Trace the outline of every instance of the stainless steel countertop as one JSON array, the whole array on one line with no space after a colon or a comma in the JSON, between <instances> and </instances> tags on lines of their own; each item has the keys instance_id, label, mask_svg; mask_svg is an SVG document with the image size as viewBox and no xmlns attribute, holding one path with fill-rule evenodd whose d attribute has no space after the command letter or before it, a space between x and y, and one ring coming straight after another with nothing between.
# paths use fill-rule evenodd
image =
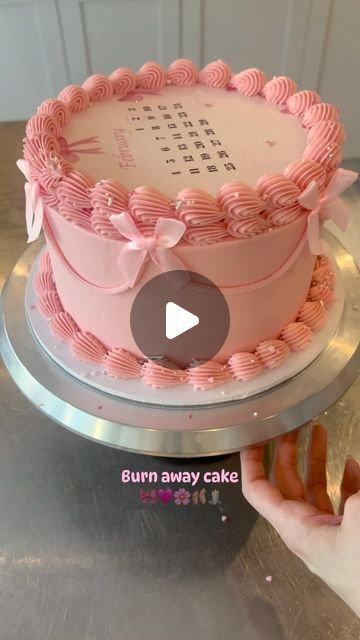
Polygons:
<instances>
[{"instance_id":1,"label":"stainless steel countertop","mask_svg":"<svg viewBox=\"0 0 360 640\"><path fill-rule=\"evenodd\" d=\"M287 550L272 528L245 503L238 484L220 486L220 497L229 520L222 522L219 509L213 505L182 506L140 503L138 485L122 484L119 478L121 469L174 470L239 469L238 454L210 460L176 460L149 458L104 447L81 438L56 425L33 408L0 365L0 640L165 640L181 638L273 640L354 640L360 638L360 624L353 613ZM0 215L2 232L0 238L0 286L25 247L22 180L14 167L23 134L23 123L0 124ZM329 431L328 477L330 495L336 503L344 458L350 452L360 459L360 435L358 421L360 402L360 382L359 378L344 397L321 418ZM354 209L360 209L356 186L350 195ZM303 454L308 431L305 427L301 434L301 450ZM270 574L273 582L265 581Z\"/></svg>"}]
</instances>

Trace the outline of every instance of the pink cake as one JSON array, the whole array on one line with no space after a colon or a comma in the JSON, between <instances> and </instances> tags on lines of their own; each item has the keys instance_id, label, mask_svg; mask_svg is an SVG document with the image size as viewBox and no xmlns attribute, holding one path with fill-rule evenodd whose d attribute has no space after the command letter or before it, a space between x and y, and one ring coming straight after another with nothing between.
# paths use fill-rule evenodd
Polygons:
<instances>
[{"instance_id":1,"label":"pink cake","mask_svg":"<svg viewBox=\"0 0 360 640\"><path fill-rule=\"evenodd\" d=\"M344 229L349 214L338 197L356 178L355 173L339 169L345 135L337 107L323 102L315 91L298 91L294 81L282 75L267 81L263 72L253 68L234 74L223 61L215 61L199 72L191 61L180 58L165 69L155 62L148 62L136 73L121 67L108 76L91 75L81 86L69 85L55 99L45 100L27 124L23 159L17 164L26 176L27 222L30 242L44 229L48 252L43 256L36 282L39 310L50 319L50 330L55 337L68 343L75 358L103 364L106 374L120 378L139 378L155 387L188 383L203 390L230 379L249 380L266 368L279 367L290 351L304 349L326 320L326 310L333 301L334 276L322 251L320 232L323 222L329 217ZM136 294L148 280L169 269L184 269L204 275L222 290L230 311L229 335L214 360L182 371L147 360L133 339L129 316Z\"/></svg>"}]
</instances>

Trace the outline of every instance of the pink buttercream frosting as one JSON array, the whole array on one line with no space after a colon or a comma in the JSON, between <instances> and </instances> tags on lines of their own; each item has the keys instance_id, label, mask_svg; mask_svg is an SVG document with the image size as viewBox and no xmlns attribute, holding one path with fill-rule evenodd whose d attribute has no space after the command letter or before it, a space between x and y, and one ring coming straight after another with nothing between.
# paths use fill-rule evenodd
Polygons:
<instances>
[{"instance_id":1,"label":"pink buttercream frosting","mask_svg":"<svg viewBox=\"0 0 360 640\"><path fill-rule=\"evenodd\" d=\"M304 114L303 119L303 123L305 127L311 128L316 124L322 121L338 121L339 117L339 110L334 105L326 103L321 102L310 107Z\"/></svg>"},{"instance_id":2,"label":"pink buttercream frosting","mask_svg":"<svg viewBox=\"0 0 360 640\"><path fill-rule=\"evenodd\" d=\"M113 86L110 80L106 76L99 74L94 74L86 79L81 87L88 93L91 102L101 101L107 99L111 97L113 93Z\"/></svg>"},{"instance_id":3,"label":"pink buttercream frosting","mask_svg":"<svg viewBox=\"0 0 360 640\"><path fill-rule=\"evenodd\" d=\"M331 288L324 284L317 284L310 287L308 299L312 301L317 301L322 302L325 306L325 308L329 308L333 303L335 298Z\"/></svg>"},{"instance_id":4,"label":"pink buttercream frosting","mask_svg":"<svg viewBox=\"0 0 360 640\"><path fill-rule=\"evenodd\" d=\"M38 298L38 308L42 315L47 318L51 317L57 313L63 310L63 309L58 293L53 290L42 292L42 294Z\"/></svg>"},{"instance_id":5,"label":"pink buttercream frosting","mask_svg":"<svg viewBox=\"0 0 360 640\"><path fill-rule=\"evenodd\" d=\"M39 262L39 270L47 271L48 270L52 271L52 267L49 253L48 251L44 251L41 255Z\"/></svg>"},{"instance_id":6,"label":"pink buttercream frosting","mask_svg":"<svg viewBox=\"0 0 360 640\"><path fill-rule=\"evenodd\" d=\"M141 222L155 226L157 220L162 217L170 218L175 216L174 208L172 205L172 201L154 187L148 186L137 187L134 191L131 191L128 204L129 211L135 220Z\"/></svg>"},{"instance_id":7,"label":"pink buttercream frosting","mask_svg":"<svg viewBox=\"0 0 360 640\"><path fill-rule=\"evenodd\" d=\"M199 81L203 84L218 88L223 88L227 86L231 78L231 70L229 66L221 60L220 60L207 64L200 72L199 77Z\"/></svg>"},{"instance_id":8,"label":"pink buttercream frosting","mask_svg":"<svg viewBox=\"0 0 360 640\"><path fill-rule=\"evenodd\" d=\"M179 218L188 226L206 226L217 222L223 219L225 215L218 205L215 199L204 191L199 189L189 187L184 189L178 193L176 201L176 212Z\"/></svg>"},{"instance_id":9,"label":"pink buttercream frosting","mask_svg":"<svg viewBox=\"0 0 360 640\"><path fill-rule=\"evenodd\" d=\"M319 255L321 256L317 256L316 259L314 269L316 269L319 267L323 266L330 267L330 262L327 256L325 255Z\"/></svg>"},{"instance_id":10,"label":"pink buttercream frosting","mask_svg":"<svg viewBox=\"0 0 360 640\"><path fill-rule=\"evenodd\" d=\"M218 201L221 209L226 212L227 216L232 219L237 218L243 218L243 219L255 217L264 211L266 207L266 204L256 191L247 185L242 183L232 182L222 186L218 194Z\"/></svg>"},{"instance_id":11,"label":"pink buttercream frosting","mask_svg":"<svg viewBox=\"0 0 360 640\"><path fill-rule=\"evenodd\" d=\"M261 94L266 82L266 77L263 71L256 68L250 68L238 73L233 75L231 79L231 83L242 95L249 96L255 96Z\"/></svg>"},{"instance_id":12,"label":"pink buttercream frosting","mask_svg":"<svg viewBox=\"0 0 360 640\"><path fill-rule=\"evenodd\" d=\"M119 348L115 348L108 351L105 360L105 369L108 375L115 378L126 379L139 378L141 373L141 365L134 355L123 349Z\"/></svg>"},{"instance_id":13,"label":"pink buttercream frosting","mask_svg":"<svg viewBox=\"0 0 360 640\"><path fill-rule=\"evenodd\" d=\"M34 282L34 288L37 294L40 295L45 292L50 291L55 291L56 289L53 277L52 270L48 269L49 270L41 270L38 272Z\"/></svg>"},{"instance_id":14,"label":"pink buttercream frosting","mask_svg":"<svg viewBox=\"0 0 360 640\"><path fill-rule=\"evenodd\" d=\"M326 171L322 165L312 160L301 160L291 163L285 170L285 176L288 178L298 186L301 191L304 191L309 184L313 181L317 181L316 182L320 191L324 188L326 179Z\"/></svg>"},{"instance_id":15,"label":"pink buttercream frosting","mask_svg":"<svg viewBox=\"0 0 360 640\"><path fill-rule=\"evenodd\" d=\"M68 211L74 210L88 210L90 206L90 198L91 190L94 186L94 180L86 173L77 171L73 171L64 178L58 188L58 194L60 202L67 207Z\"/></svg>"},{"instance_id":16,"label":"pink buttercream frosting","mask_svg":"<svg viewBox=\"0 0 360 640\"><path fill-rule=\"evenodd\" d=\"M248 219L235 219L231 220L228 224L228 231L230 235L235 237L244 239L258 235L262 234L270 228L270 224L263 217L259 215Z\"/></svg>"},{"instance_id":17,"label":"pink buttercream frosting","mask_svg":"<svg viewBox=\"0 0 360 640\"><path fill-rule=\"evenodd\" d=\"M108 238L119 239L125 239L122 235L116 228L112 223L107 214L100 211L94 209L91 215L90 220L90 224L93 230L98 234Z\"/></svg>"},{"instance_id":18,"label":"pink buttercream frosting","mask_svg":"<svg viewBox=\"0 0 360 640\"><path fill-rule=\"evenodd\" d=\"M56 119L49 115L38 113L27 122L26 128L26 135L29 139L42 133L48 133L52 135L57 139L60 135L60 127Z\"/></svg>"},{"instance_id":19,"label":"pink buttercream frosting","mask_svg":"<svg viewBox=\"0 0 360 640\"><path fill-rule=\"evenodd\" d=\"M335 170L342 158L342 147L333 141L329 143L321 139L316 139L312 143L308 144L303 154L303 160L312 160L320 164L328 171Z\"/></svg>"},{"instance_id":20,"label":"pink buttercream frosting","mask_svg":"<svg viewBox=\"0 0 360 640\"><path fill-rule=\"evenodd\" d=\"M313 272L312 279L312 284L324 284L328 286L332 291L335 286L335 276L333 272L329 267L329 265L325 265L320 265L315 268Z\"/></svg>"},{"instance_id":21,"label":"pink buttercream frosting","mask_svg":"<svg viewBox=\"0 0 360 640\"><path fill-rule=\"evenodd\" d=\"M320 102L320 96L315 91L309 90L304 90L295 93L289 97L286 103L289 110L292 114L298 117L303 116L306 111L312 106Z\"/></svg>"},{"instance_id":22,"label":"pink buttercream frosting","mask_svg":"<svg viewBox=\"0 0 360 640\"><path fill-rule=\"evenodd\" d=\"M295 204L287 207L283 207L275 209L269 210L266 219L268 223L275 226L279 226L288 224L292 222L300 216L304 214L305 210L299 205L296 202Z\"/></svg>"},{"instance_id":23,"label":"pink buttercream frosting","mask_svg":"<svg viewBox=\"0 0 360 640\"><path fill-rule=\"evenodd\" d=\"M136 86L136 76L129 68L122 67L113 71L109 77L113 87L113 93L121 98L134 90Z\"/></svg>"},{"instance_id":24,"label":"pink buttercream frosting","mask_svg":"<svg viewBox=\"0 0 360 640\"><path fill-rule=\"evenodd\" d=\"M197 68L194 63L190 60L185 58L181 58L174 61L170 66L168 70L168 80L170 84L177 86L191 86L195 85L198 79L199 72Z\"/></svg>"},{"instance_id":25,"label":"pink buttercream frosting","mask_svg":"<svg viewBox=\"0 0 360 640\"><path fill-rule=\"evenodd\" d=\"M50 162L59 157L59 144L56 138L52 135L48 133L42 133L33 138L25 138L23 151L24 159L29 163L30 171L30 179L38 179L42 172L48 168Z\"/></svg>"},{"instance_id":26,"label":"pink buttercream frosting","mask_svg":"<svg viewBox=\"0 0 360 640\"><path fill-rule=\"evenodd\" d=\"M266 202L269 208L288 207L293 205L298 202L296 201L300 194L300 189L295 183L284 175L270 172L261 176L257 182L257 189L260 195Z\"/></svg>"},{"instance_id":27,"label":"pink buttercream frosting","mask_svg":"<svg viewBox=\"0 0 360 640\"><path fill-rule=\"evenodd\" d=\"M58 98L66 104L70 112L74 113L78 113L84 110L89 106L90 102L89 94L81 87L77 85L72 84L65 87L59 94Z\"/></svg>"},{"instance_id":28,"label":"pink buttercream frosting","mask_svg":"<svg viewBox=\"0 0 360 640\"><path fill-rule=\"evenodd\" d=\"M343 145L346 137L344 128L340 122L332 121L328 121L324 120L314 125L310 130L308 134L307 141L309 145L320 140L321 140L329 144L333 141L339 145Z\"/></svg>"},{"instance_id":29,"label":"pink buttercream frosting","mask_svg":"<svg viewBox=\"0 0 360 640\"><path fill-rule=\"evenodd\" d=\"M265 98L269 103L274 104L285 104L290 97L294 94L297 88L295 82L291 79L285 76L277 76L267 82L264 87L263 92Z\"/></svg>"},{"instance_id":30,"label":"pink buttercream frosting","mask_svg":"<svg viewBox=\"0 0 360 640\"><path fill-rule=\"evenodd\" d=\"M43 188L50 193L56 191L60 183L71 171L72 167L66 162L54 154L50 154L46 161L46 165L38 175L38 179ZM58 202L58 196L56 192L56 202Z\"/></svg>"},{"instance_id":31,"label":"pink buttercream frosting","mask_svg":"<svg viewBox=\"0 0 360 640\"><path fill-rule=\"evenodd\" d=\"M50 321L50 331L54 337L65 342L70 342L79 331L79 328L70 314L64 311L61 311L53 316Z\"/></svg>"},{"instance_id":32,"label":"pink buttercream frosting","mask_svg":"<svg viewBox=\"0 0 360 640\"><path fill-rule=\"evenodd\" d=\"M129 195L128 190L122 185L114 180L107 179L99 181L95 185L90 191L90 202L93 209L97 212L105 214L109 217L114 214L119 213L127 209L128 205Z\"/></svg>"},{"instance_id":33,"label":"pink buttercream frosting","mask_svg":"<svg viewBox=\"0 0 360 640\"><path fill-rule=\"evenodd\" d=\"M58 209L59 213L68 221L84 229L88 230L92 230L91 217L91 209L77 209L74 207L69 207L65 204L59 201Z\"/></svg>"},{"instance_id":34,"label":"pink buttercream frosting","mask_svg":"<svg viewBox=\"0 0 360 640\"><path fill-rule=\"evenodd\" d=\"M246 382L251 380L254 378L263 370L264 366L256 354L245 352L238 352L231 356L228 362L229 367L233 377L237 380Z\"/></svg>"},{"instance_id":35,"label":"pink buttercream frosting","mask_svg":"<svg viewBox=\"0 0 360 640\"><path fill-rule=\"evenodd\" d=\"M102 362L106 354L106 347L102 344L103 343L90 333L86 331L78 331L70 342L70 347L72 355L77 359L83 361L96 363L97 364Z\"/></svg>"},{"instance_id":36,"label":"pink buttercream frosting","mask_svg":"<svg viewBox=\"0 0 360 640\"><path fill-rule=\"evenodd\" d=\"M224 365L212 360L209 361L194 367L190 366L186 371L187 379L190 384L197 390L204 390L212 388L222 383L230 378L231 374L228 366Z\"/></svg>"},{"instance_id":37,"label":"pink buttercream frosting","mask_svg":"<svg viewBox=\"0 0 360 640\"><path fill-rule=\"evenodd\" d=\"M256 354L259 358L262 363L266 368L273 369L279 367L289 354L289 348L287 344L282 340L265 340L259 344L256 350Z\"/></svg>"},{"instance_id":38,"label":"pink buttercream frosting","mask_svg":"<svg viewBox=\"0 0 360 640\"><path fill-rule=\"evenodd\" d=\"M301 307L297 316L298 321L303 323L309 327L313 332L320 330L324 326L326 319L326 313L325 306L318 301L306 301Z\"/></svg>"},{"instance_id":39,"label":"pink buttercream frosting","mask_svg":"<svg viewBox=\"0 0 360 640\"><path fill-rule=\"evenodd\" d=\"M137 86L143 89L151 90L159 89L165 86L167 77L165 69L158 63L153 61L149 61L144 64L139 70L136 75Z\"/></svg>"},{"instance_id":40,"label":"pink buttercream frosting","mask_svg":"<svg viewBox=\"0 0 360 640\"><path fill-rule=\"evenodd\" d=\"M183 239L187 242L193 245L206 245L211 244L222 241L228 236L228 232L226 227L223 222L219 222L212 225L192 227L188 227L184 234Z\"/></svg>"},{"instance_id":41,"label":"pink buttercream frosting","mask_svg":"<svg viewBox=\"0 0 360 640\"><path fill-rule=\"evenodd\" d=\"M281 338L289 347L292 351L296 351L304 349L311 342L312 336L312 332L309 326L308 326L302 322L299 321L290 323L281 333Z\"/></svg>"},{"instance_id":42,"label":"pink buttercream frosting","mask_svg":"<svg viewBox=\"0 0 360 640\"><path fill-rule=\"evenodd\" d=\"M165 388L175 386L186 382L186 376L184 371L179 369L162 366L162 365L149 360L142 365L141 372L141 377L144 383L155 388Z\"/></svg>"},{"instance_id":43,"label":"pink buttercream frosting","mask_svg":"<svg viewBox=\"0 0 360 640\"><path fill-rule=\"evenodd\" d=\"M70 122L71 116L70 110L67 104L60 98L55 99L48 99L41 103L36 113L43 115L47 115L55 119L58 124L61 128L65 126Z\"/></svg>"}]
</instances>

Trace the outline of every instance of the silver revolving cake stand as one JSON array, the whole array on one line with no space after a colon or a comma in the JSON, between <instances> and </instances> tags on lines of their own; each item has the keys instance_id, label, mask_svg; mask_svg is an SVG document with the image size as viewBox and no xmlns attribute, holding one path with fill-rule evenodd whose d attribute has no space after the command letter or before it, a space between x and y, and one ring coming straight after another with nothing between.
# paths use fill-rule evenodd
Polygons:
<instances>
[{"instance_id":1,"label":"silver revolving cake stand","mask_svg":"<svg viewBox=\"0 0 360 640\"><path fill-rule=\"evenodd\" d=\"M360 291L358 270L351 255L330 233L326 232L326 241L331 247L340 270L345 290L345 305L338 329L325 351L299 374L264 393L246 399L226 401L215 405L189 406L165 406L125 400L97 390L78 380L62 369L47 356L35 340L27 322L24 301L28 274L41 246L36 242L23 254L6 282L1 296L0 351L8 371L24 395L45 414L69 430L108 446L151 455L175 457L202 457L234 452L245 446L263 443L305 424L338 400L352 383L359 372L360 354Z\"/></svg>"}]
</instances>

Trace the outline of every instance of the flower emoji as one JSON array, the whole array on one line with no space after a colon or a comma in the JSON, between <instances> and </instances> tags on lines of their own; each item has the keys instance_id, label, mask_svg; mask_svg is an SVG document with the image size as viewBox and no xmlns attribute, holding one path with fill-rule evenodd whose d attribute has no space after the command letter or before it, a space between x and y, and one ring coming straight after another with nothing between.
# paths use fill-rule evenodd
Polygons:
<instances>
[{"instance_id":1,"label":"flower emoji","mask_svg":"<svg viewBox=\"0 0 360 640\"><path fill-rule=\"evenodd\" d=\"M179 488L178 490L174 492L175 504L180 505L188 505L190 501L190 492L188 491L184 488Z\"/></svg>"}]
</instances>

